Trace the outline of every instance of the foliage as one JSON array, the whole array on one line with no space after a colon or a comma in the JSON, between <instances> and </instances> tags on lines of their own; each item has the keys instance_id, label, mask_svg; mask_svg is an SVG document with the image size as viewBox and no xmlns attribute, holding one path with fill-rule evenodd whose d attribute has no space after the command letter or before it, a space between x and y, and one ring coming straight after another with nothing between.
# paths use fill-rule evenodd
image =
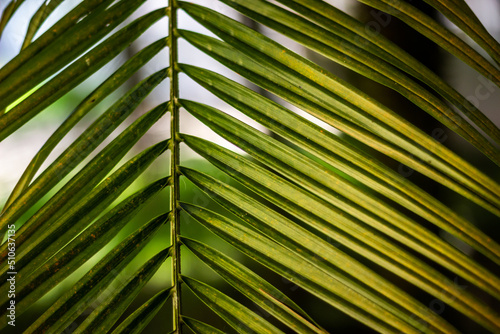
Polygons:
<instances>
[{"instance_id":1,"label":"foliage","mask_svg":"<svg viewBox=\"0 0 500 334\"><path fill-rule=\"evenodd\" d=\"M167 301L172 304L172 334L189 329L196 333L223 333L218 329L183 312L188 294L194 294L238 333L324 333L328 331L311 317L307 305L299 305L244 261L185 234L186 222L190 217L252 259L314 296L376 331L391 333L457 333L461 329L424 303L416 291L422 291L491 332L500 332L500 316L495 307L500 299L500 278L493 273L500 264L500 245L466 218L387 165L383 159L390 158L457 193L481 214L500 216L500 185L488 175L376 99L317 64L292 51L272 39L216 11L186 2L171 0L167 7L151 11L124 27L119 26L147 0L83 0L35 40L38 29L62 1L45 1L31 19L21 51L0 70L0 140L4 140L105 65L160 19L168 17L168 35L144 48L108 77L71 112L33 158L5 204L0 217L0 231L6 235L1 246L0 327L7 328L15 319L101 251L100 260L32 322L25 333L60 332L134 333L143 331ZM396 92L475 146L478 152L500 167L500 130L477 107L437 75L376 30L321 0L220 0L249 18L273 29L304 46ZM428 15L404 1L361 0L382 15L391 14L467 64L498 87L500 82L500 47L463 0L427 0L490 56L484 56ZM56 146L93 109L166 47L169 66L156 72L125 92L53 161L47 159ZM178 61L180 38L188 42L233 71L290 104L279 103L220 74ZM234 108L269 129L267 134L218 109L189 99L189 92L178 91L181 72ZM180 265L187 252L195 255L243 295L265 312L185 273ZM180 132L181 108L248 154L240 154L201 138ZM153 198L168 191L169 208L164 211L112 247L107 246ZM105 140L123 123L155 87L166 80L170 85L169 100L161 103L120 131L112 141ZM163 263L170 263L171 284L126 316L122 316ZM126 154L161 117L170 117L170 135L120 165ZM169 155L170 172L123 199L122 193L161 155ZM169 229L170 240L131 275L124 269L161 230ZM186 167L180 148L192 150L226 174L215 177L198 168ZM188 180L220 205L217 209L184 199L182 184ZM218 38L178 28L178 12L184 11ZM441 237L440 230L470 246L481 258L468 256ZM24 0L11 0L3 13L0 23L1 32ZM299 115L289 104L342 131L341 136ZM112 292L96 306L97 298L112 287Z\"/></svg>"}]
</instances>

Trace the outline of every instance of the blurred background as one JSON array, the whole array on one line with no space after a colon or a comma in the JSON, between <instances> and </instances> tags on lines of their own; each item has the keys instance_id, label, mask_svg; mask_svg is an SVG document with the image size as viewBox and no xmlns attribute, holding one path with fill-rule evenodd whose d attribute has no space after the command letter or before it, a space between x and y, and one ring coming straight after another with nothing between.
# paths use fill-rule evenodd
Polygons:
<instances>
[{"instance_id":1,"label":"blurred background","mask_svg":"<svg viewBox=\"0 0 500 334\"><path fill-rule=\"evenodd\" d=\"M168 19L158 22L113 61L36 117L21 129L0 144L0 208L2 207L23 170L45 141L80 101L128 59L149 44L168 34ZM443 143L498 181L500 175L497 168L466 142L396 93L355 73L240 15L232 9L215 0L191 0L243 22L254 29L277 40L292 50L312 60L376 98L418 126L428 134L439 133ZM409 29L395 18L389 18L379 32L398 44L441 76L466 97L478 102L476 106L500 126L500 93L498 87L491 86L475 72L460 61ZM369 329L308 294L298 287L252 261L193 221L183 217L182 235L195 237L240 260L267 279L303 307L328 331L339 333L372 333ZM168 192L164 192L145 208L104 250L17 319L19 326L13 332L19 332L98 261L102 255L139 226L168 209ZM467 218L499 241L498 219L448 190L415 173L411 173L398 163L372 152L385 162ZM56 148L41 169L45 168L107 108L123 94L141 80L168 65L168 50L166 49L144 67L116 92L104 100L79 123ZM6 28L0 41L0 66L4 65L19 52L29 20L44 0L26 0ZM211 69L247 86L305 116L306 114L248 82L193 47L181 39L179 58L181 62ZM246 300L186 250L183 254L183 274L198 278L231 295L265 317L270 317L265 312ZM234 115L264 132L268 130L238 113L229 106L181 74L180 80L181 97L208 104ZM469 0L469 4L495 38L500 40L500 0ZM169 84L165 80L136 110L95 152L101 149L138 117L169 97ZM187 291L184 295L184 313L206 321L229 333L234 332ZM130 313L161 289L170 286L170 261L166 262L130 308ZM214 141L238 152L243 152L228 143L182 110L181 131ZM120 200L169 172L169 158L164 154L121 196ZM141 139L125 159L170 136L168 118L164 117ZM374 10L353 0L327 1L367 23L377 19ZM169 244L168 229L164 229L127 269L130 274L145 261ZM227 176L201 159L183 145L181 155L184 166L194 166L227 182L231 182ZM182 199L218 211L222 209L187 181L182 180ZM445 305L441 315L457 324L457 328L464 332L481 333L481 329ZM153 320L146 333L168 332L171 327L171 304L167 303L161 315ZM66 0L54 11L38 32L37 37L77 4L78 0ZM434 302L433 298L384 271L386 276L420 299L427 306ZM147 12L167 5L167 0L150 0L115 31ZM449 22L422 2L408 0L428 14L437 18L466 41L471 41ZM180 11L179 22L181 28L213 35ZM464 245L434 228L435 232L468 254L488 263ZM0 13L10 1L0 0ZM338 133L335 129L313 119L318 124ZM44 199L31 211L26 214L31 215L43 203ZM74 175L63 179L58 187ZM81 166L90 160L91 156Z\"/></svg>"}]
</instances>

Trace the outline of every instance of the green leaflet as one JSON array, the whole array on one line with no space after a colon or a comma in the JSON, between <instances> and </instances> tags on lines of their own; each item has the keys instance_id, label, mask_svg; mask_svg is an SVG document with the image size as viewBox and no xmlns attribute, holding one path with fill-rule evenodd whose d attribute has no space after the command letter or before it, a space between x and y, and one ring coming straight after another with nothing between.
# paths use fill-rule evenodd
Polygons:
<instances>
[{"instance_id":1,"label":"green leaflet","mask_svg":"<svg viewBox=\"0 0 500 334\"><path fill-rule=\"evenodd\" d=\"M31 42L40 27L46 19L51 13L53 11L60 5L63 0L55 0L43 3L36 12L31 19L29 24L27 34L26 32L25 38L23 42L22 49L25 49Z\"/></svg>"},{"instance_id":2,"label":"green leaflet","mask_svg":"<svg viewBox=\"0 0 500 334\"><path fill-rule=\"evenodd\" d=\"M19 7L23 2L25 0L13 0L9 2L9 3L5 8L0 18L0 36L1 38L4 29L7 24L13 15Z\"/></svg>"},{"instance_id":3,"label":"green leaflet","mask_svg":"<svg viewBox=\"0 0 500 334\"><path fill-rule=\"evenodd\" d=\"M373 34L369 29L365 29L365 24L346 14L334 7L321 0L278 0L292 9L305 14L310 20L315 22L325 29L335 34L340 34L346 37L350 42L354 44L354 51L357 52L365 51L378 58L400 69L409 74L433 89L446 99L456 106L470 118L473 119L474 115L470 114L477 108L470 102L446 83L441 78L395 44L386 38L381 34ZM481 112L476 112L476 116L482 119L479 122L475 120L476 123L481 123L488 124L488 120ZM497 126L493 126L491 131L499 131L493 129Z\"/></svg>"},{"instance_id":4,"label":"green leaflet","mask_svg":"<svg viewBox=\"0 0 500 334\"><path fill-rule=\"evenodd\" d=\"M458 170L453 171L446 165L436 163L445 169L441 170L432 161L436 156L429 161L430 155L421 151L427 158L418 158L417 154L410 154L397 146L400 144L392 144L346 119L337 116L330 112L334 106L342 108L350 107L337 101L330 95L325 93L322 88L313 86L306 78L298 78L291 72L285 72L292 76L288 78L283 77L283 69L276 68L275 62L263 60L270 68L266 68L243 53L215 39L186 31L181 31L182 36L202 50L265 88L274 92L322 120L361 141L369 146L382 152L406 165L443 184L482 206L500 217L500 211L494 202L498 202L497 195L492 193L487 187L482 186L478 189L477 179L471 179L469 175L483 174L476 170L466 177L461 170L457 175ZM466 189L458 180L466 181L462 177L469 178L467 182L472 188ZM492 202L488 204L483 195L489 198ZM494 181L486 177L488 183L495 183ZM433 139L432 147L437 147L436 143ZM474 188L480 193L476 194L471 189ZM327 100L331 101L333 105L327 105ZM440 160L447 154L440 155ZM315 93L306 94L310 90ZM416 151L409 148L410 153ZM457 182L452 179L458 177ZM441 149L445 149L442 145ZM495 186L491 189L499 187Z\"/></svg>"},{"instance_id":5,"label":"green leaflet","mask_svg":"<svg viewBox=\"0 0 500 334\"><path fill-rule=\"evenodd\" d=\"M125 130L116 138L68 182L39 210L18 230L19 236L16 240L16 246L18 248L38 230L44 225L47 226L50 222L54 222L64 214L64 207L68 207L85 198L92 189L95 186L102 180L154 123L163 116L167 109L167 102L155 108L141 117ZM4 259L6 255L6 244L1 246L1 258ZM99 173L94 171L99 166Z\"/></svg>"},{"instance_id":6,"label":"green leaflet","mask_svg":"<svg viewBox=\"0 0 500 334\"><path fill-rule=\"evenodd\" d=\"M4 139L17 129L23 125L46 107L86 79L92 74L116 56L154 23L164 16L164 9L160 9L142 17L115 34L69 66L62 72L43 86L14 108L2 116L0 116L0 141ZM22 95L34 87L29 87L19 93ZM51 68L42 63L41 68ZM31 82L31 80L24 78L25 81Z\"/></svg>"},{"instance_id":7,"label":"green leaflet","mask_svg":"<svg viewBox=\"0 0 500 334\"><path fill-rule=\"evenodd\" d=\"M201 260L207 264L227 281L242 293L268 312L281 321L294 331L302 333L325 333L325 331L310 323L311 319L304 319L303 317L309 318L298 306L285 295L247 268L216 250L206 245L191 239L183 238L182 243L198 256Z\"/></svg>"},{"instance_id":8,"label":"green leaflet","mask_svg":"<svg viewBox=\"0 0 500 334\"><path fill-rule=\"evenodd\" d=\"M208 306L221 317L239 333L245 334L246 333L283 333L264 319L242 305L213 288L208 285L191 278L183 276L182 279L185 284Z\"/></svg>"},{"instance_id":9,"label":"green leaflet","mask_svg":"<svg viewBox=\"0 0 500 334\"><path fill-rule=\"evenodd\" d=\"M164 304L171 296L171 288L162 290L144 304L120 324L111 334L117 334L121 333L126 334L137 334L141 333L148 324L154 317L158 312Z\"/></svg>"},{"instance_id":10,"label":"green leaflet","mask_svg":"<svg viewBox=\"0 0 500 334\"><path fill-rule=\"evenodd\" d=\"M0 80L5 79L21 66L27 62L39 52L49 45L60 36L64 34L67 30L75 25L81 19L90 14L96 14L102 12L113 0L85 0L68 13L50 28L50 31L46 32L35 41L28 46L23 52L21 52L16 56L7 64L0 69ZM5 18L2 14L2 20Z\"/></svg>"},{"instance_id":11,"label":"green leaflet","mask_svg":"<svg viewBox=\"0 0 500 334\"><path fill-rule=\"evenodd\" d=\"M136 9L146 0L121 1L107 10L88 15L77 24L69 29L61 36L53 42L49 48L45 48L37 53L33 56L17 69L22 75L11 74L0 82L0 108L3 109L32 89L73 60L79 54L97 42L131 14ZM0 129L3 133L6 126L9 124L4 118L8 116L8 112L0 118ZM159 17L164 16L166 12L159 10ZM1 139L5 138L5 134L2 134Z\"/></svg>"},{"instance_id":12,"label":"green leaflet","mask_svg":"<svg viewBox=\"0 0 500 334\"><path fill-rule=\"evenodd\" d=\"M344 141L341 137L333 135L285 108L267 99L235 82L213 72L187 65L181 63L181 70L207 89L253 119L257 120L267 127L303 149L364 184L417 213L451 234L475 247L495 262L500 264L500 247L494 241L468 222L444 205L403 177L377 161L375 158L366 156L363 152Z\"/></svg>"},{"instance_id":13,"label":"green leaflet","mask_svg":"<svg viewBox=\"0 0 500 334\"><path fill-rule=\"evenodd\" d=\"M142 50L130 59L83 100L72 112L68 117L49 138L31 161L12 192L4 206L3 211L26 189L40 167L54 148L71 129L96 105L119 87L128 79L143 65L167 45L167 40L162 38Z\"/></svg>"},{"instance_id":14,"label":"green leaflet","mask_svg":"<svg viewBox=\"0 0 500 334\"><path fill-rule=\"evenodd\" d=\"M395 299L395 288L390 286L373 272L320 238L320 235L315 235L270 209L229 186L193 170L183 168L182 171L185 176L222 205L265 235L269 238L302 256L304 261L311 263L332 275L338 275L337 268L345 271L362 282L370 281L372 286L376 286L376 291L390 298ZM476 318L480 318L487 314L489 319L480 320L487 327L491 327L497 316L495 312L486 306L483 312L477 310L485 306L445 277L434 272L430 280L424 279L425 274L421 275L422 270L413 277L410 281L440 298L465 314L476 314ZM377 251L365 247L360 243L337 234L333 238L377 263L384 261ZM411 277L413 271L418 272L418 260L414 258L408 268L399 268L406 277ZM321 224L315 216L309 215L303 223L322 231ZM363 287L347 281L346 285L352 284L357 289L370 296L370 291L363 291ZM279 207L286 207L284 200L271 199ZM288 206L287 211L293 215L297 215L295 208ZM390 263L382 266L390 267L394 264ZM381 299L382 305L388 301ZM427 272L432 272L432 269L426 268ZM375 300L380 297L371 295ZM401 248L398 253L405 253ZM346 270L345 263L350 263Z\"/></svg>"},{"instance_id":15,"label":"green leaflet","mask_svg":"<svg viewBox=\"0 0 500 334\"><path fill-rule=\"evenodd\" d=\"M76 330L75 333L87 333L91 332L104 333L108 332L121 315L127 308L140 291L156 272L170 254L170 247L157 254L149 260L127 280L121 283L122 285L118 287L111 295L111 296L95 309Z\"/></svg>"},{"instance_id":16,"label":"green leaflet","mask_svg":"<svg viewBox=\"0 0 500 334\"><path fill-rule=\"evenodd\" d=\"M192 318L186 317L182 317L182 319L185 325L193 331L194 333L199 334L223 334L225 333L211 326Z\"/></svg>"},{"instance_id":17,"label":"green leaflet","mask_svg":"<svg viewBox=\"0 0 500 334\"><path fill-rule=\"evenodd\" d=\"M183 138L188 145L215 165L266 199L301 219L319 232L325 234L361 254L368 259L378 264L426 290L441 280L435 271L402 249L398 244L391 242L377 231L345 212L340 211L326 203L326 199L322 199L293 184L238 155L228 150L198 138L184 135ZM491 281L492 277L486 275L484 281L476 281L477 284L497 295L496 288ZM491 322L497 322L495 312L488 311L489 319L485 324L488 328ZM394 287L387 287L386 292L391 294L395 291ZM392 298L396 303L405 295L399 294L398 298ZM377 283L378 289L382 289L382 283ZM270 184L274 184L272 190L268 189ZM439 288L433 287L434 294ZM409 308L410 302L403 304ZM340 235L338 229L342 230ZM348 234L347 239L344 233Z\"/></svg>"},{"instance_id":18,"label":"green leaflet","mask_svg":"<svg viewBox=\"0 0 500 334\"><path fill-rule=\"evenodd\" d=\"M41 198L44 194L61 180L65 176L70 172L108 136L126 117L132 113L139 104L167 75L168 70L164 69L157 72L137 85L132 90L113 105L102 115L85 131L32 183L28 189L9 206L0 219L0 230L4 230L7 225L13 222L32 205Z\"/></svg>"},{"instance_id":19,"label":"green leaflet","mask_svg":"<svg viewBox=\"0 0 500 334\"><path fill-rule=\"evenodd\" d=\"M245 50L247 54L238 56L236 52L230 52L226 46L209 38L203 38L205 45L196 45L201 49L212 54L219 52L219 56L257 71L262 75L268 75L275 83L280 78L286 81L283 86L327 108L330 112L334 112L343 119L350 121L387 140L403 148L458 181L463 183L486 198L499 207L500 201L497 194L500 193L500 186L456 155L416 128L405 121L388 109L340 79L335 77L318 66L287 50L275 42L235 21L226 18L215 12L193 5L183 4L182 7L203 24L231 44L241 50ZM263 63L273 67L276 71L263 70ZM216 27L212 24L216 19L218 23ZM476 183L485 181L483 185Z\"/></svg>"},{"instance_id":20,"label":"green leaflet","mask_svg":"<svg viewBox=\"0 0 500 334\"><path fill-rule=\"evenodd\" d=\"M63 295L40 317L28 328L27 333L44 333L49 329L58 332L62 331L72 323L87 307L95 302L94 298L107 289L115 277L139 252L147 243L158 230L168 219L168 214L157 217L135 232L119 244L111 251L84 276L69 290Z\"/></svg>"},{"instance_id":21,"label":"green leaflet","mask_svg":"<svg viewBox=\"0 0 500 334\"><path fill-rule=\"evenodd\" d=\"M218 235L251 257L267 266L276 272L350 315L376 329L391 332L396 328L411 333L418 332L414 326L424 328L408 315L402 318L396 316L386 309L366 298L354 290L345 286L339 281L318 268L307 262L302 260L293 253L274 242L270 242L265 236L231 220L202 208L187 204L182 204L182 208L194 218ZM455 332L452 328L445 324L450 331Z\"/></svg>"},{"instance_id":22,"label":"green leaflet","mask_svg":"<svg viewBox=\"0 0 500 334\"><path fill-rule=\"evenodd\" d=\"M500 62L500 45L489 33L474 13L463 0L449 2L440 0L426 0L426 2L445 15L447 18L461 29L488 53L496 62L498 65Z\"/></svg>"},{"instance_id":23,"label":"green leaflet","mask_svg":"<svg viewBox=\"0 0 500 334\"><path fill-rule=\"evenodd\" d=\"M500 291L495 287L500 285L500 280L483 268L474 264L469 258L415 222L337 174L324 169L320 164L291 149L287 146L241 122L213 108L186 101L182 104L194 115L220 135L249 153L258 160L296 184L300 184L302 188L335 206L346 213L409 247L473 282L495 296L500 300ZM209 152L213 149L209 148L204 152ZM443 279L435 279L439 282Z\"/></svg>"},{"instance_id":24,"label":"green leaflet","mask_svg":"<svg viewBox=\"0 0 500 334\"><path fill-rule=\"evenodd\" d=\"M88 260L117 235L120 230L138 213L139 209L168 184L168 179L161 179L129 197L120 203L91 225L79 235L49 259L45 259L43 251L40 255L41 261L46 260L42 266L35 260L28 264L19 271L17 277L20 282L17 286L16 304L21 310L26 309L77 269ZM53 244L61 245L56 239ZM25 279L28 274L29 280Z\"/></svg>"},{"instance_id":25,"label":"green leaflet","mask_svg":"<svg viewBox=\"0 0 500 334\"><path fill-rule=\"evenodd\" d=\"M369 78L397 91L438 120L474 144L495 162L498 151L490 142L455 111L430 92L425 89L417 82L409 78L385 61L383 57L379 58L377 53L371 53L360 48L353 44L353 34L339 29L334 33L282 8L262 0L224 0L224 2L245 14L335 61ZM491 137L500 142L500 130L473 105L469 105L465 108L462 103L466 99L443 82L444 89L439 89L440 93L468 116L483 130ZM336 27L332 25L331 29Z\"/></svg>"},{"instance_id":26,"label":"green leaflet","mask_svg":"<svg viewBox=\"0 0 500 334\"><path fill-rule=\"evenodd\" d=\"M400 19L433 41L441 47L460 59L476 70L488 79L492 78L494 83L500 85L500 70L484 58L470 46L448 30L410 4L385 0L360 0L364 3L384 11Z\"/></svg>"},{"instance_id":27,"label":"green leaflet","mask_svg":"<svg viewBox=\"0 0 500 334\"><path fill-rule=\"evenodd\" d=\"M25 243L23 247L18 250L16 256L16 262L17 266L24 266L30 262L35 261L30 265L32 270L39 267L49 258L80 233L84 229L114 201L155 159L167 149L168 141L157 144L144 151L130 160L102 182L87 196L67 210L57 221L36 235L33 235L29 243ZM1 277L5 278L8 268L2 268ZM0 290L9 289L5 283Z\"/></svg>"}]
</instances>

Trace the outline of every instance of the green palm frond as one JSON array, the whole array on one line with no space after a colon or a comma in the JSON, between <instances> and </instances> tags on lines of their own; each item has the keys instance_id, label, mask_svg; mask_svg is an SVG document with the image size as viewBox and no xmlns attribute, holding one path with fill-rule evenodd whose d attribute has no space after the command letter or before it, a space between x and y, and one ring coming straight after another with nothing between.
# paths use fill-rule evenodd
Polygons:
<instances>
[{"instance_id":1,"label":"green palm frond","mask_svg":"<svg viewBox=\"0 0 500 334\"><path fill-rule=\"evenodd\" d=\"M43 1L32 14L19 18L26 1L10 0L0 18L0 38L17 19L27 24L19 53L0 68L0 147L3 153L22 131L92 77L93 91L80 97L42 144L4 200L0 220L3 239L0 249L0 331L19 330L28 333L184 333L327 333L337 331L325 318L336 309L371 330L386 333L458 333L468 331L457 318L466 319L471 328L500 334L500 245L492 227L477 226L478 217L500 220L500 184L496 178L500 164L500 129L477 105L409 53L367 24L323 0L218 0L214 11L209 2L160 1L159 7L132 19L139 7L154 0L80 0L58 19L50 20L66 2L61 0ZM500 46L464 0L424 1L469 37L467 41L407 1L361 0L387 22L395 18L477 72L488 85L500 87ZM312 59L334 62L396 94L468 142L475 153L494 167L485 170L466 154L441 143L407 119L396 107L383 104L382 97L363 89ZM163 36L145 47L100 80L96 75L157 23ZM415 171L457 200L445 201L393 168L397 163ZM188 44L225 66L225 72L186 62L183 56ZM238 152L185 130L184 120L195 119ZM182 87L186 79L219 99L218 105L198 100L194 92ZM145 144L149 129L162 126L161 139ZM432 304L451 307L459 316L445 317ZM182 14L197 22L199 29L187 29L181 24ZM286 38L308 51L301 55L284 46ZM151 105L150 93L161 90L161 101ZM128 84L141 71L148 71L145 79ZM470 216L457 210L459 203L470 208ZM153 70L146 66L154 58L162 64ZM245 86L234 79L239 76L254 84ZM235 17L253 20L253 29ZM469 248L468 254L455 246L458 242ZM262 34L264 26L280 34ZM161 330L151 325L159 319L163 324ZM321 306L301 301L299 294ZM185 157L195 154L199 157L193 162Z\"/></svg>"}]
</instances>

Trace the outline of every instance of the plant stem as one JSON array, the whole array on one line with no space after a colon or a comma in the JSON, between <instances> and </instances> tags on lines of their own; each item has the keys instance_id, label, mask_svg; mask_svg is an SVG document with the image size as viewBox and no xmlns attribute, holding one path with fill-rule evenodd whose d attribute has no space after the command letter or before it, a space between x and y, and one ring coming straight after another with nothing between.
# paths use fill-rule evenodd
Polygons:
<instances>
[{"instance_id":1,"label":"plant stem","mask_svg":"<svg viewBox=\"0 0 500 334\"><path fill-rule=\"evenodd\" d=\"M176 33L177 19L176 11L177 5L177 0L170 0L168 9L170 45L169 51L170 57L170 114L171 118L170 123L171 143L170 149L171 153L170 172L172 184L170 188L171 232L170 230L172 250L171 254L172 260L172 281L173 287L172 291L173 311L173 327L174 333L181 333L181 283L180 279L181 271L180 244L180 213L177 205L180 198L180 188L178 168L180 164L179 135L179 110L178 101L179 93L178 72L176 67L178 54L178 49Z\"/></svg>"}]
</instances>

